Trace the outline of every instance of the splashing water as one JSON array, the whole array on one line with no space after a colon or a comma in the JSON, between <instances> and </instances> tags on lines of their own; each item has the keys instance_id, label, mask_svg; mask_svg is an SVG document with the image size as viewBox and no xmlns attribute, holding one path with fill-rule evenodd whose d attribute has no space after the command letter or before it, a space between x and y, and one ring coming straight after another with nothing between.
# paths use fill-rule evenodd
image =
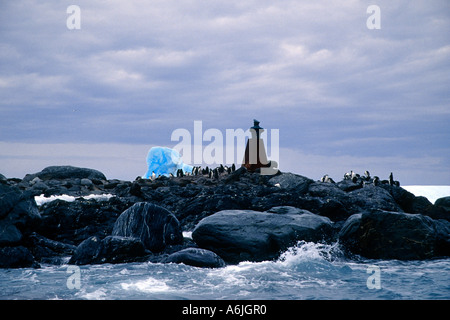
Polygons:
<instances>
[{"instance_id":1,"label":"splashing water","mask_svg":"<svg viewBox=\"0 0 450 320\"><path fill-rule=\"evenodd\" d=\"M217 269L198 268L180 264L138 263L80 266L80 289L69 289L67 285L67 265L55 266L44 266L39 269L8 269L0 270L0 299L240 299L260 299L265 300L282 299L450 299L450 259L442 259L421 261L373 260L364 259L350 260L343 255L338 244L317 244L302 241L285 251L277 261L246 262ZM380 289L370 289L367 284L369 276L368 267L374 265L380 268Z\"/></svg>"}]
</instances>

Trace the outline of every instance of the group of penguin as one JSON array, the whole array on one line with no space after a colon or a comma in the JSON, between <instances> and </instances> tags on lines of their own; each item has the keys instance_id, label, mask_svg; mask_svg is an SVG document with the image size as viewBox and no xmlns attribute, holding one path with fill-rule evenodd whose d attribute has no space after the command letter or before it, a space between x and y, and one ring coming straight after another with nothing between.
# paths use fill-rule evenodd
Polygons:
<instances>
[{"instance_id":1,"label":"group of penguin","mask_svg":"<svg viewBox=\"0 0 450 320\"><path fill-rule=\"evenodd\" d=\"M206 166L207 167L203 168L200 166L194 166L191 172L185 172L181 169L176 170L176 177L192 176L207 175L209 178L214 179L218 179L220 174L225 173L226 173L230 174L236 170L236 166L233 163L231 167L225 166L221 164L220 166L213 169ZM174 176L171 172L170 177L174 177ZM155 179L154 175L152 175L152 179Z\"/></svg>"},{"instance_id":2,"label":"group of penguin","mask_svg":"<svg viewBox=\"0 0 450 320\"><path fill-rule=\"evenodd\" d=\"M382 184L387 184L400 187L400 182L395 180L394 180L392 171L390 174L388 180L380 180L378 176L371 177L369 171L365 171L363 176L359 175L352 170L344 174L344 180L350 180L354 183L359 183L363 185L367 185L372 184L375 186ZM320 181L330 183L336 183L333 179L326 174L322 177Z\"/></svg>"}]
</instances>

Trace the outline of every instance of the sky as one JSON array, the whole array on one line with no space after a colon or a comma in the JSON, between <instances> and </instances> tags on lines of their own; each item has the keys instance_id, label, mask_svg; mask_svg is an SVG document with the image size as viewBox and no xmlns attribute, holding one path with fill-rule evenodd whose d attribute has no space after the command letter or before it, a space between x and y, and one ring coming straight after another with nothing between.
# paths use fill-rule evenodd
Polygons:
<instances>
[{"instance_id":1,"label":"sky","mask_svg":"<svg viewBox=\"0 0 450 320\"><path fill-rule=\"evenodd\" d=\"M390 173L404 185L450 185L450 4L449 0L413 1L361 0L333 1L202 0L100 1L45 1L5 0L0 3L0 172L7 177L23 178L27 173L35 173L50 165L70 165L93 168L101 171L110 179L132 180L146 172L146 154L152 146L175 146L170 134L181 127L193 133L195 121L202 121L203 131L212 128L224 133L228 129L248 129L257 118L270 136L271 129L279 129L279 169L319 180L326 173L339 182L350 169L361 174L366 170L386 180ZM66 10L71 4L79 7L79 28L71 28L75 12ZM367 10L372 4L379 7L379 17ZM368 28L368 21L379 23L379 29ZM203 148L211 142L203 141Z\"/></svg>"}]
</instances>

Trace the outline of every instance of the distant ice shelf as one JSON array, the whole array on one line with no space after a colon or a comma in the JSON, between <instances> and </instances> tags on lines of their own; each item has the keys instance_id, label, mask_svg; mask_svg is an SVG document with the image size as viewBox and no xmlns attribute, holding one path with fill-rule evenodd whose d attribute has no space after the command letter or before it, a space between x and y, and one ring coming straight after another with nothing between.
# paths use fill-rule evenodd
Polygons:
<instances>
[{"instance_id":1,"label":"distant ice shelf","mask_svg":"<svg viewBox=\"0 0 450 320\"><path fill-rule=\"evenodd\" d=\"M450 196L450 186L436 185L412 185L408 186L402 186L404 189L412 193L416 196L423 196L427 198L430 202L434 204L436 200L443 197Z\"/></svg>"}]
</instances>

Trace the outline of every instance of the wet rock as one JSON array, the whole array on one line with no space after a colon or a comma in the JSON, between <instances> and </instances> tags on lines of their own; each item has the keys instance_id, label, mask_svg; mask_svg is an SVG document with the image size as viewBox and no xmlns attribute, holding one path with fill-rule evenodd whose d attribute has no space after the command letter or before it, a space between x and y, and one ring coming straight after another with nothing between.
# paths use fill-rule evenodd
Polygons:
<instances>
[{"instance_id":1,"label":"wet rock","mask_svg":"<svg viewBox=\"0 0 450 320\"><path fill-rule=\"evenodd\" d=\"M145 250L144 246L140 240L135 238L131 238L114 236L109 236L101 240L97 237L93 236L83 241L76 249L74 254L70 259L69 264L85 265L88 264L117 263L122 263L136 261L143 261L149 253Z\"/></svg>"},{"instance_id":2,"label":"wet rock","mask_svg":"<svg viewBox=\"0 0 450 320\"><path fill-rule=\"evenodd\" d=\"M304 210L303 214L293 213L280 214L247 210L225 210L214 214L201 220L194 230L192 236L194 241L199 247L213 251L229 263L236 263L247 260L254 261L270 260L276 258L283 251L300 240L311 241L323 241L327 234L331 229L332 223L328 218L319 216Z\"/></svg>"},{"instance_id":3,"label":"wet rock","mask_svg":"<svg viewBox=\"0 0 450 320\"><path fill-rule=\"evenodd\" d=\"M61 261L61 257L66 257L72 255L76 251L76 246L69 244L64 243L49 239L34 232L32 234L28 235L24 241L25 246L29 249L37 261L42 262L48 262L52 263L57 261Z\"/></svg>"},{"instance_id":4,"label":"wet rock","mask_svg":"<svg viewBox=\"0 0 450 320\"><path fill-rule=\"evenodd\" d=\"M39 264L35 261L33 256L30 251L26 248L22 246L18 246L16 247L0 247L0 268L20 268L35 267L33 268L39 267Z\"/></svg>"},{"instance_id":5,"label":"wet rock","mask_svg":"<svg viewBox=\"0 0 450 320\"><path fill-rule=\"evenodd\" d=\"M153 252L160 252L168 245L177 244L182 243L183 239L180 223L176 217L170 212L162 207L146 202L141 202L135 204L120 215L114 225L112 235L136 238L140 239L143 243L145 248Z\"/></svg>"},{"instance_id":6,"label":"wet rock","mask_svg":"<svg viewBox=\"0 0 450 320\"><path fill-rule=\"evenodd\" d=\"M402 260L429 259L438 256L450 256L450 223L445 220L434 220L427 216L419 214L414 214L375 210L353 215L346 221L339 234L339 242L352 252L373 259L397 259Z\"/></svg>"},{"instance_id":7,"label":"wet rock","mask_svg":"<svg viewBox=\"0 0 450 320\"><path fill-rule=\"evenodd\" d=\"M225 266L225 262L218 255L211 251L203 249L197 248L187 248L180 251L174 253L170 255L161 262L166 263L181 263L192 266L206 268L219 268Z\"/></svg>"}]
</instances>

